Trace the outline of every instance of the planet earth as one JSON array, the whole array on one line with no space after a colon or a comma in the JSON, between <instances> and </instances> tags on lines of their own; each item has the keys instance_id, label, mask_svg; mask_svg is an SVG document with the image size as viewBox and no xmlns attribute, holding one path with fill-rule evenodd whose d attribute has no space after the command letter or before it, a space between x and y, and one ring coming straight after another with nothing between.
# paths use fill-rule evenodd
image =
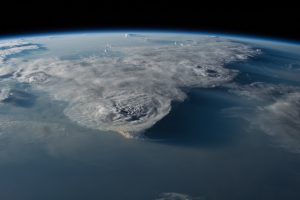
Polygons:
<instances>
[{"instance_id":1,"label":"planet earth","mask_svg":"<svg viewBox=\"0 0 300 200\"><path fill-rule=\"evenodd\" d=\"M89 32L57 33L4 37L0 39L0 200L63 200L67 199L136 200L268 200L300 200L300 43L242 36L178 32L116 31L112 32Z\"/></svg>"}]
</instances>

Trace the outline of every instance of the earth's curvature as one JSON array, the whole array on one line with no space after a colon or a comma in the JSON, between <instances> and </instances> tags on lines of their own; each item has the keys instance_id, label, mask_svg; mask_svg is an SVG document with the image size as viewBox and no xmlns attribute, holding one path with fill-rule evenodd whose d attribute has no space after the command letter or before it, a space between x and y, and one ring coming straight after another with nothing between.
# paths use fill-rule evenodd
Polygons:
<instances>
[{"instance_id":1,"label":"earth's curvature","mask_svg":"<svg viewBox=\"0 0 300 200\"><path fill-rule=\"evenodd\" d=\"M95 32L89 33L55 34L0 39L0 199L155 199L160 200L191 199L300 199L300 44L231 36L182 33L140 32L136 33L114 32Z\"/></svg>"}]
</instances>

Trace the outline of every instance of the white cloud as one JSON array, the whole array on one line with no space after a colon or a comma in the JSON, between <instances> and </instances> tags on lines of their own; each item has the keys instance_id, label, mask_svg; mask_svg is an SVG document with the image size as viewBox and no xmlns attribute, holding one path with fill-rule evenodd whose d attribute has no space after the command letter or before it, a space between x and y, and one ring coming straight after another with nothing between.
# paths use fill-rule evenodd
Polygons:
<instances>
[{"instance_id":1,"label":"white cloud","mask_svg":"<svg viewBox=\"0 0 300 200\"><path fill-rule=\"evenodd\" d=\"M14 71L15 70L8 66L3 66L1 67L0 68L0 77L2 77L13 73Z\"/></svg>"},{"instance_id":2,"label":"white cloud","mask_svg":"<svg viewBox=\"0 0 300 200\"><path fill-rule=\"evenodd\" d=\"M295 92L286 95L275 102L259 109L258 110L258 118L253 123L257 124L259 128L269 135L276 137L276 141L278 141L279 145L293 152L300 153L300 92Z\"/></svg>"},{"instance_id":3,"label":"white cloud","mask_svg":"<svg viewBox=\"0 0 300 200\"><path fill-rule=\"evenodd\" d=\"M8 98L10 93L10 88L6 87L2 87L1 89L0 87L0 104L1 102L2 101Z\"/></svg>"},{"instance_id":4,"label":"white cloud","mask_svg":"<svg viewBox=\"0 0 300 200\"><path fill-rule=\"evenodd\" d=\"M9 40L7 41L0 41L0 49L11 48L17 46L28 45L29 43L25 41L21 40Z\"/></svg>"},{"instance_id":5,"label":"white cloud","mask_svg":"<svg viewBox=\"0 0 300 200\"><path fill-rule=\"evenodd\" d=\"M38 45L29 43L21 40L15 40L13 41L0 41L0 64L3 64L6 59L10 56L16 54L29 50L33 50L41 48Z\"/></svg>"},{"instance_id":6,"label":"white cloud","mask_svg":"<svg viewBox=\"0 0 300 200\"><path fill-rule=\"evenodd\" d=\"M110 57L96 56L78 60L62 60L58 58L39 59L26 63L18 63L18 68L13 77L19 81L29 83L38 89L48 92L53 98L69 103L64 112L70 119L81 125L95 129L116 131L127 137L139 136L141 132L150 127L169 113L172 101L183 101L186 97L185 90L194 87L213 87L228 82L236 75L236 71L224 68L224 65L231 62L245 60L250 56L254 56L257 52L248 46L223 39L204 37L183 46L146 47L131 47L118 49L125 55L121 57Z\"/></svg>"}]
</instances>

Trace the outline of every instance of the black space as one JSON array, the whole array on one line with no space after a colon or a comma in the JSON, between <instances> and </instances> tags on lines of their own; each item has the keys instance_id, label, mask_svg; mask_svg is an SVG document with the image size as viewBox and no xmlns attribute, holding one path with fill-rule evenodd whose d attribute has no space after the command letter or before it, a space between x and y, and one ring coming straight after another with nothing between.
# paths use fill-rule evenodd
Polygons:
<instances>
[{"instance_id":1,"label":"black space","mask_svg":"<svg viewBox=\"0 0 300 200\"><path fill-rule=\"evenodd\" d=\"M100 1L98 3L70 2L63 2L42 1L33 3L26 2L22 3L14 2L9 3L10 5L3 4L1 7L5 8L0 14L0 35L8 35L55 32L66 31L94 30L129 29L154 29L215 32L250 35L300 41L300 31L299 26L300 18L297 7L274 7L276 8L244 5L244 7L225 8L219 7L202 7L195 3L193 4L181 2L179 3L174 2L167 3L153 4L145 2L128 3L124 1L123 3L116 2L104 3Z\"/></svg>"}]
</instances>

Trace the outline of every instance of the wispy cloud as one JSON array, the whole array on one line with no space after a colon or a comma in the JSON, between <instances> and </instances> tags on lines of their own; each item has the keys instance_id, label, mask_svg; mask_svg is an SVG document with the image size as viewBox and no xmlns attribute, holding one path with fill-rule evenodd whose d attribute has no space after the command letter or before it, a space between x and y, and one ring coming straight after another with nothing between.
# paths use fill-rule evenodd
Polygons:
<instances>
[{"instance_id":1,"label":"wispy cloud","mask_svg":"<svg viewBox=\"0 0 300 200\"><path fill-rule=\"evenodd\" d=\"M253 128L261 130L268 135L273 137L278 145L292 152L300 153L300 88L294 86L270 84L259 82L261 83L255 83L243 86L235 86L231 91L238 95L249 99L258 101L258 103L245 107L226 109L225 113L235 117L241 117L248 121Z\"/></svg>"}]
</instances>

